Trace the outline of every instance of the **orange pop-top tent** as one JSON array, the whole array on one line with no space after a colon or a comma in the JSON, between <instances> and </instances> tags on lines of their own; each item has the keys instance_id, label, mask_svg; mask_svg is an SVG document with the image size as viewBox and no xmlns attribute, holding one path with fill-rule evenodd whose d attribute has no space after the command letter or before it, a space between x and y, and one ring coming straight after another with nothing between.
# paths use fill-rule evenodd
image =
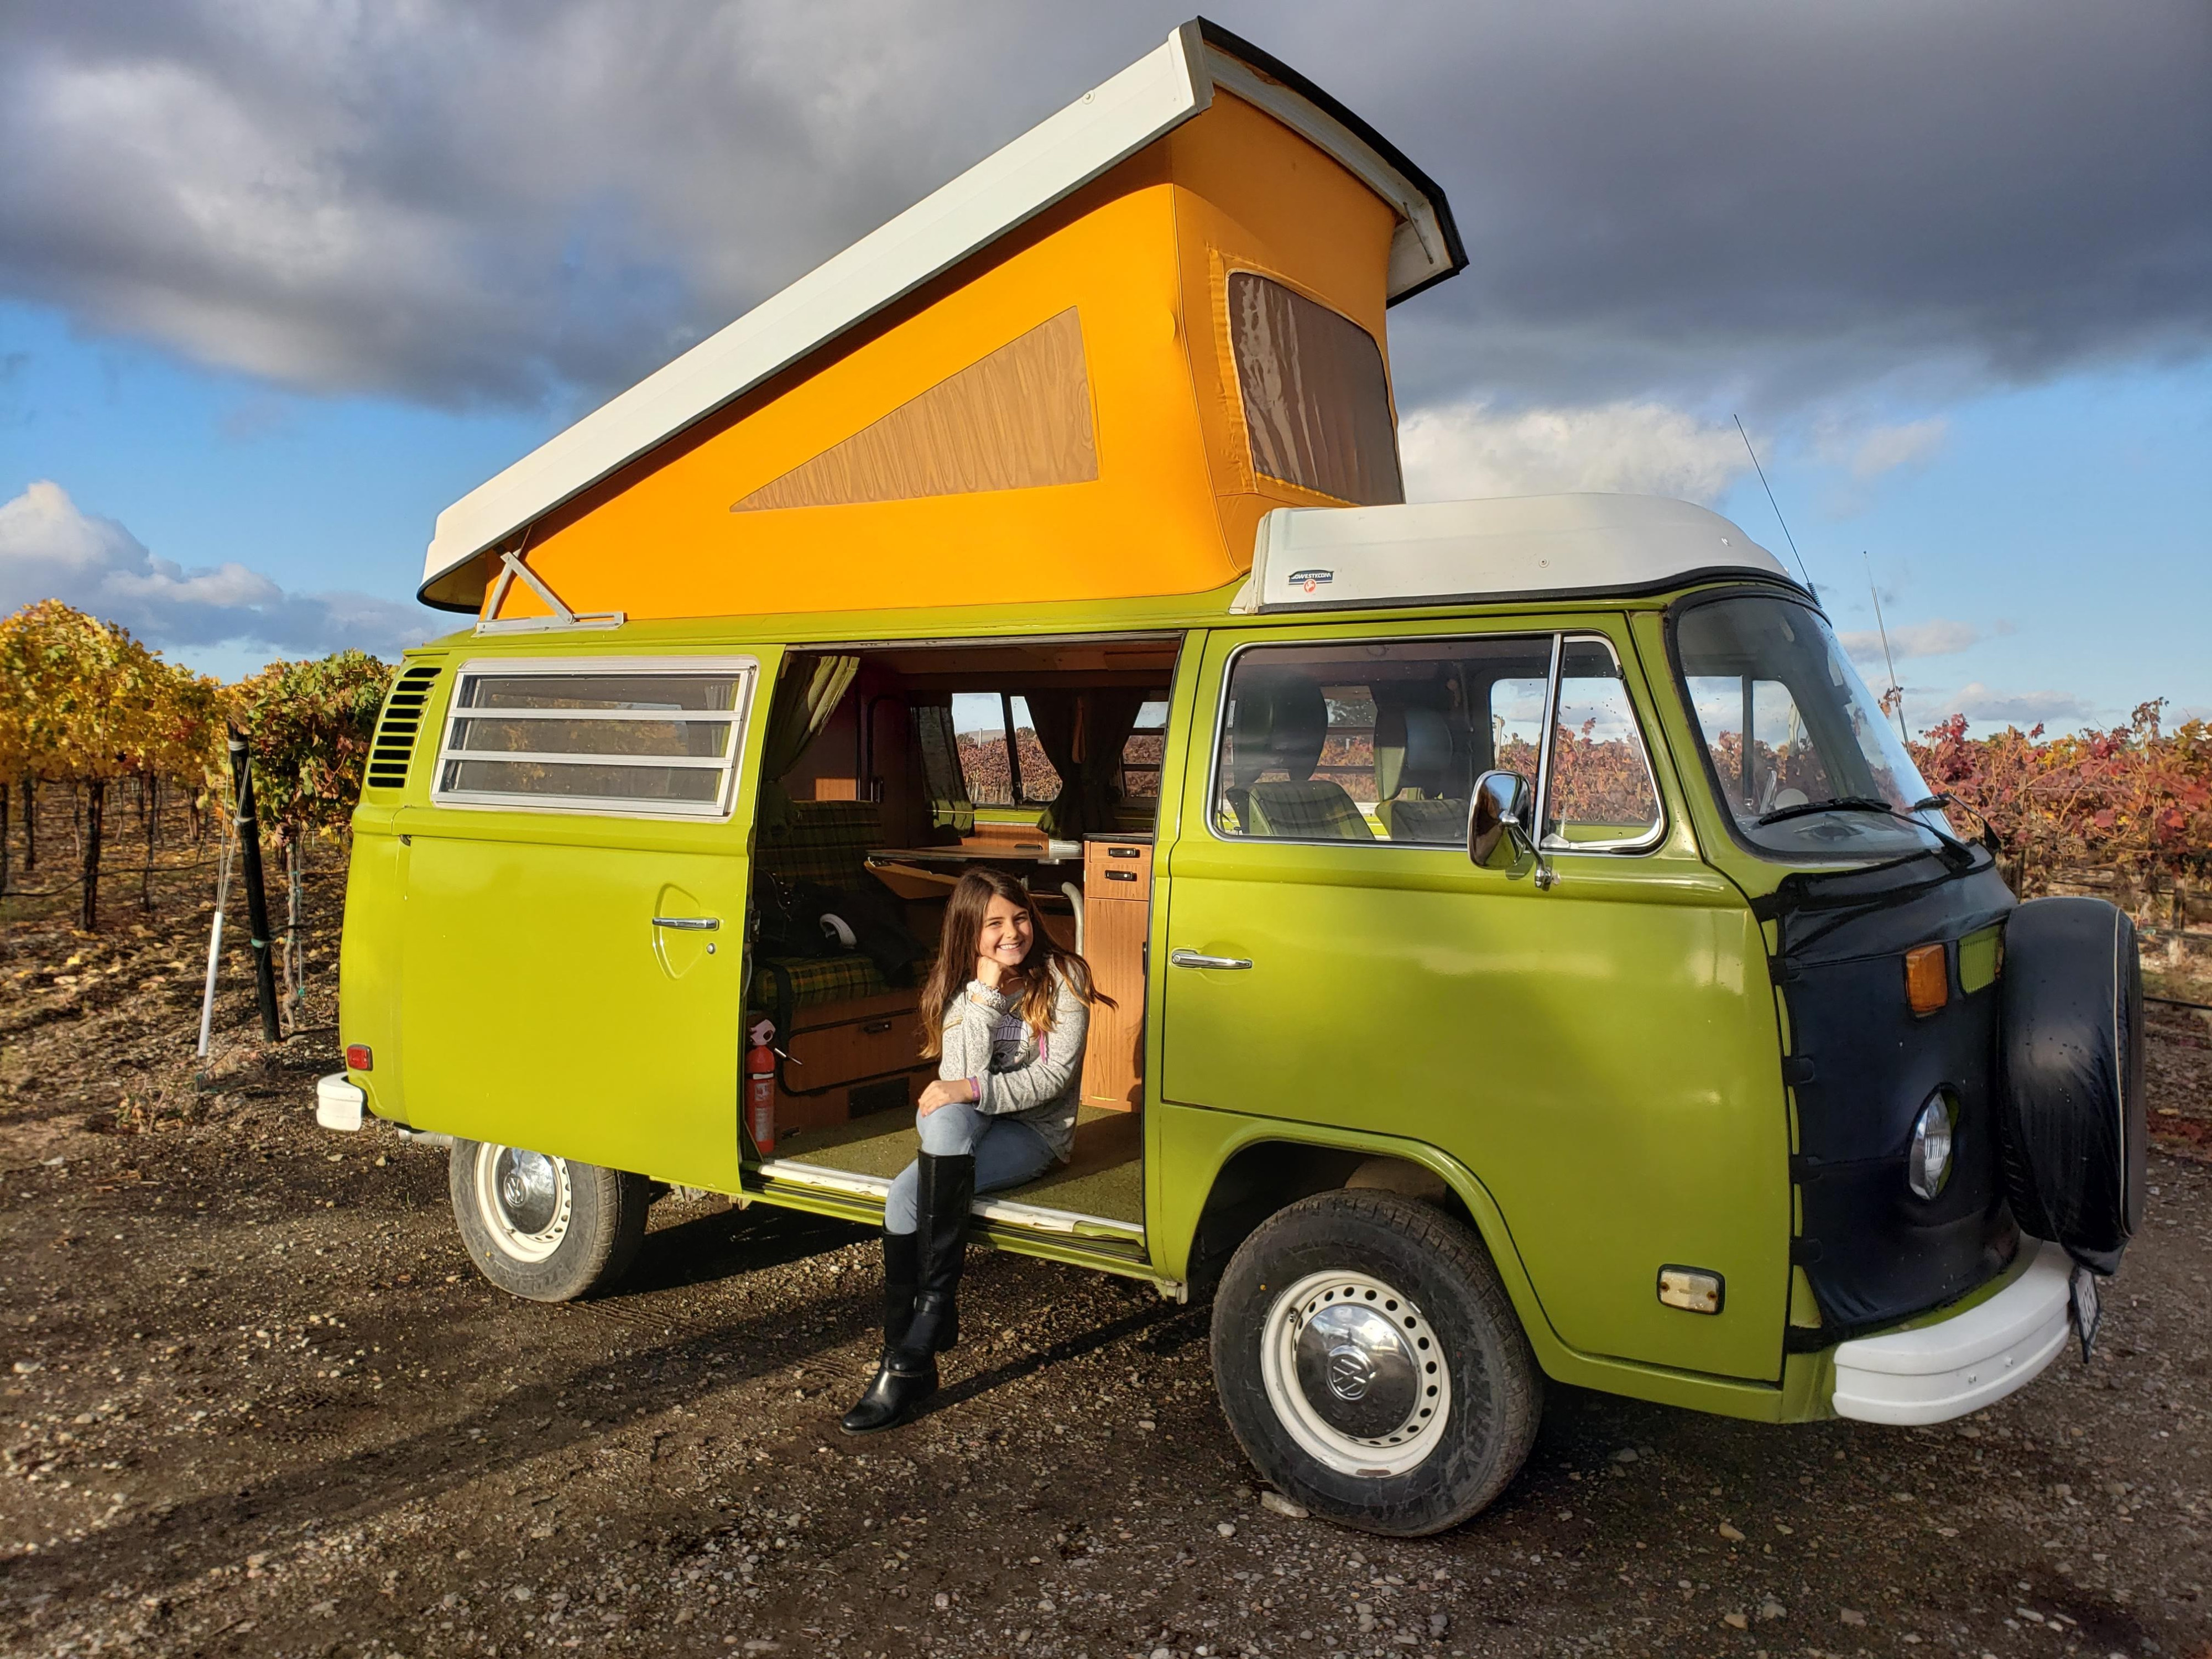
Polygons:
<instances>
[{"instance_id":1,"label":"orange pop-top tent","mask_svg":"<svg viewBox=\"0 0 2212 1659\"><path fill-rule=\"evenodd\" d=\"M1466 258L1442 192L1372 129L1283 64L1201 21L931 197L542 447L440 514L420 592L427 602L510 623L550 613L541 591L574 612L663 617L1199 592L1248 571L1260 517L1275 506L1373 505L1403 499L1383 343L1386 307L1460 270Z\"/></svg>"}]
</instances>

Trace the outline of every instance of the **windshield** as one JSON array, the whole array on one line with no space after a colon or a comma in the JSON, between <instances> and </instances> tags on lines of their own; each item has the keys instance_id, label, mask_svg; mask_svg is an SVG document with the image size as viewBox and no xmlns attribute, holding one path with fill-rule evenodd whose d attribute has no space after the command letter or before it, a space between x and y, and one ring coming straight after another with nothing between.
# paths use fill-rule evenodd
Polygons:
<instances>
[{"instance_id":1,"label":"windshield","mask_svg":"<svg viewBox=\"0 0 2212 1659\"><path fill-rule=\"evenodd\" d=\"M1674 632L1677 660L1716 787L1741 840L1758 851L1794 859L1872 859L1898 856L1934 847L1940 809L1912 810L1929 794L1905 748L1819 615L1804 604L1766 595L1741 595L1692 605L1680 612Z\"/></svg>"}]
</instances>

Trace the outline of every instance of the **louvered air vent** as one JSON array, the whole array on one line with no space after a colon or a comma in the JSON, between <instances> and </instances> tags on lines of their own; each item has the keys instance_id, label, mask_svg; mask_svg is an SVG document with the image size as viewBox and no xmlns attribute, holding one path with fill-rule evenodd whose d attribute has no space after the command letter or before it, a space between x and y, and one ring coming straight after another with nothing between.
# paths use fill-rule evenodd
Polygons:
<instances>
[{"instance_id":1,"label":"louvered air vent","mask_svg":"<svg viewBox=\"0 0 2212 1659\"><path fill-rule=\"evenodd\" d=\"M434 666L415 666L402 672L384 709L374 741L366 774L367 787L399 789L406 783L410 760L422 725L424 708L430 690L441 670Z\"/></svg>"}]
</instances>

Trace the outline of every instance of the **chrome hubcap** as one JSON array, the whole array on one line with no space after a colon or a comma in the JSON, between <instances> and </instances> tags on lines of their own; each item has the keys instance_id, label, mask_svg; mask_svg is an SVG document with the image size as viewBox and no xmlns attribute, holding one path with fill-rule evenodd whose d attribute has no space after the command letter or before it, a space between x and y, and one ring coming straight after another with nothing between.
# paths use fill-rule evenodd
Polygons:
<instances>
[{"instance_id":1,"label":"chrome hubcap","mask_svg":"<svg viewBox=\"0 0 2212 1659\"><path fill-rule=\"evenodd\" d=\"M481 1215L495 1244L506 1254L521 1261L541 1261L553 1255L564 1237L570 1220L571 1189L565 1160L527 1150L484 1143L477 1148L474 1182Z\"/></svg>"},{"instance_id":2,"label":"chrome hubcap","mask_svg":"<svg viewBox=\"0 0 2212 1659\"><path fill-rule=\"evenodd\" d=\"M1312 1274L1285 1289L1269 1310L1262 1337L1262 1380L1280 1421L1306 1451L1338 1473L1377 1478L1404 1473L1429 1456L1441 1439L1450 1404L1450 1374L1440 1342L1422 1311L1395 1287L1364 1273Z\"/></svg>"}]
</instances>

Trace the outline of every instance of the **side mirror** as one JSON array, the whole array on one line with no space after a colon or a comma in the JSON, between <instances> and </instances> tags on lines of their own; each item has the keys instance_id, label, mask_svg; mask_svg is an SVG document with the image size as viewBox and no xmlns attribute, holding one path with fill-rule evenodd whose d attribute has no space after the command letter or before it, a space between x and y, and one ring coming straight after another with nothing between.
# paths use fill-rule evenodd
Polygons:
<instances>
[{"instance_id":1,"label":"side mirror","mask_svg":"<svg viewBox=\"0 0 2212 1659\"><path fill-rule=\"evenodd\" d=\"M1527 826L1534 805L1534 789L1526 779L1509 770L1490 770L1481 775L1475 782L1469 820L1468 855L1474 863L1485 868L1510 869L1525 854L1535 860L1538 887L1548 888L1556 878Z\"/></svg>"}]
</instances>

